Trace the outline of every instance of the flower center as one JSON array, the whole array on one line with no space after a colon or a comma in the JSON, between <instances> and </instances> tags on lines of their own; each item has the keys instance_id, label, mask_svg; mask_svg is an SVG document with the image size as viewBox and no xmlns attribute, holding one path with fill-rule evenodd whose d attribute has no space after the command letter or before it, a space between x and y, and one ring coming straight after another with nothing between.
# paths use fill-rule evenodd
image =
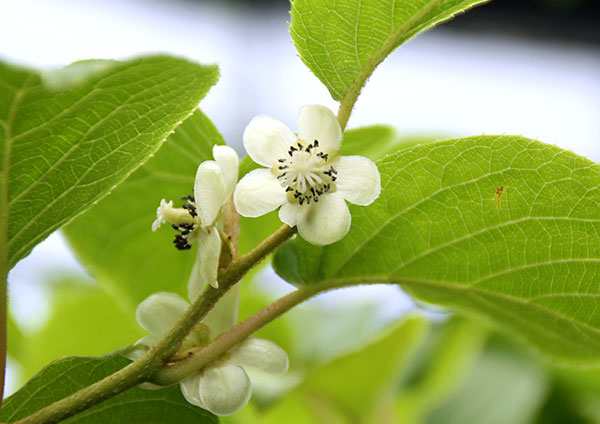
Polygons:
<instances>
[{"instance_id":1,"label":"flower center","mask_svg":"<svg viewBox=\"0 0 600 424\"><path fill-rule=\"evenodd\" d=\"M301 205L313 202L318 202L320 196L324 194L335 190L335 181L337 177L337 172L329 162L328 154L320 150L318 140L314 140L312 144L305 145L300 141L290 147L287 157L278 160L279 164L275 169L275 173L280 183L286 190L291 201L295 201Z\"/></svg>"}]
</instances>

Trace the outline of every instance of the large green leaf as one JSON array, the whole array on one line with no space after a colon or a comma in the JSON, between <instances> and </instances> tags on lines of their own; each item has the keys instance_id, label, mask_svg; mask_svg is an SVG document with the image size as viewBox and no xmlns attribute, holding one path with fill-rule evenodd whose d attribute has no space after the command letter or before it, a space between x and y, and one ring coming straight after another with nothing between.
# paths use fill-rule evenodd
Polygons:
<instances>
[{"instance_id":1,"label":"large green leaf","mask_svg":"<svg viewBox=\"0 0 600 424\"><path fill-rule=\"evenodd\" d=\"M502 136L485 136L441 142L404 149L379 161L383 189L381 197L370 207L352 207L353 223L350 234L339 243L324 248L312 247L298 238L283 246L275 256L274 266L283 278L296 284L358 284L366 282L398 283L416 296L428 301L472 311L518 333L545 351L576 362L597 362L600 357L600 314L597 307L600 285L600 166L564 150L520 137ZM503 193L498 199L496 191L503 186Z\"/></svg>"},{"instance_id":2,"label":"large green leaf","mask_svg":"<svg viewBox=\"0 0 600 424\"><path fill-rule=\"evenodd\" d=\"M219 77L215 66L202 66L168 56L153 56L123 62L103 63L91 77L89 66L57 83L56 75L49 87L37 72L0 63L0 215L0 249L8 266L13 265L51 232L66 223L105 195L154 153L170 132L195 109L199 101Z\"/></svg>"},{"instance_id":3,"label":"large green leaf","mask_svg":"<svg viewBox=\"0 0 600 424\"><path fill-rule=\"evenodd\" d=\"M303 383L291 393L286 396L282 403L266 414L264 422L282 422L277 420L284 415L284 411L304 410L303 414L306 418L296 418L297 423L309 422L308 416L321 417L321 422L333 422L333 418L323 421L323 417L338 416L340 422L360 422L370 416L379 403L392 393L401 373L423 339L427 330L427 321L421 317L410 317L365 347L339 357L310 371Z\"/></svg>"},{"instance_id":4,"label":"large green leaf","mask_svg":"<svg viewBox=\"0 0 600 424\"><path fill-rule=\"evenodd\" d=\"M354 0L292 0L290 33L302 60L321 81L326 85L334 99L341 100L347 95L356 96L366 80L378 65L397 47L417 34L451 18L455 15L487 0L376 0L372 1Z\"/></svg>"},{"instance_id":5,"label":"large green leaf","mask_svg":"<svg viewBox=\"0 0 600 424\"><path fill-rule=\"evenodd\" d=\"M418 355L420 361L413 375L403 387L395 402L395 414L402 423L422 423L429 413L445 404L450 396L456 392L461 386L482 352L487 335L487 330L476 322L455 317L444 324L437 332L433 334Z\"/></svg>"},{"instance_id":6,"label":"large green leaf","mask_svg":"<svg viewBox=\"0 0 600 424\"><path fill-rule=\"evenodd\" d=\"M135 321L135 312L121 304L117 299L98 286L65 279L51 284L51 306L49 318L41 327L24 336L19 355L15 358L19 363L23 378L28 379L53 360L76 355L102 355L132 344L145 334Z\"/></svg>"},{"instance_id":7,"label":"large green leaf","mask_svg":"<svg viewBox=\"0 0 600 424\"><path fill-rule=\"evenodd\" d=\"M208 118L198 110L178 127L162 146L159 152L101 202L79 217L66 227L65 232L77 255L101 283L109 283L119 293L125 294L125 300L136 304L151 293L162 290L184 293L187 281L195 256L194 251L178 251L172 244L173 233L166 227L156 232L151 232L151 225L156 216L156 208L162 198L178 201L181 197L192 193L195 173L198 166L202 161L212 158L212 145L223 144L222 137Z\"/></svg>"},{"instance_id":8,"label":"large green leaf","mask_svg":"<svg viewBox=\"0 0 600 424\"><path fill-rule=\"evenodd\" d=\"M547 394L548 384L546 377L541 369L533 363L510 352L490 350L483 355L475 364L464 384L445 404L433 412L426 422L430 424L460 424L467 423L490 424L527 424L532 423L542 405Z\"/></svg>"},{"instance_id":9,"label":"large green leaf","mask_svg":"<svg viewBox=\"0 0 600 424\"><path fill-rule=\"evenodd\" d=\"M39 373L17 392L5 400L0 411L0 419L7 422L14 422L105 377L115 372L129 363L127 359L115 355L99 358L71 357L53 363ZM172 387L158 390L131 389L93 407L63 422L73 424L96 424L117 423L140 424L193 424L218 423L218 418L208 412L190 404L184 399L177 385Z\"/></svg>"}]
</instances>

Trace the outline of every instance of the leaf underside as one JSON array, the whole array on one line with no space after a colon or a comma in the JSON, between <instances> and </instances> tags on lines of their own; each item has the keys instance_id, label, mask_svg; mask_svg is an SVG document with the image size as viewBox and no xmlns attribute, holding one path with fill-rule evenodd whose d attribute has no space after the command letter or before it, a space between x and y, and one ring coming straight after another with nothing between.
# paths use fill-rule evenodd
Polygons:
<instances>
[{"instance_id":1,"label":"leaf underside","mask_svg":"<svg viewBox=\"0 0 600 424\"><path fill-rule=\"evenodd\" d=\"M0 173L6 184L1 186L0 206L8 212L2 215L0 230L6 240L7 262L12 266L50 233L99 200L153 154L171 131L194 110L201 99L218 78L217 67L202 66L168 56L153 56L122 62L82 62L76 72L72 66L59 78L60 72L47 81L36 72L0 63Z\"/></svg>"},{"instance_id":2,"label":"leaf underside","mask_svg":"<svg viewBox=\"0 0 600 424\"><path fill-rule=\"evenodd\" d=\"M292 0L290 34L302 60L329 90L334 100L341 100L349 93L359 90L364 82L380 62L394 49L420 32L424 31L472 7L485 2L485 0L415 0L411 1L381 0L370 1L358 0Z\"/></svg>"},{"instance_id":3,"label":"leaf underside","mask_svg":"<svg viewBox=\"0 0 600 424\"><path fill-rule=\"evenodd\" d=\"M544 351L575 363L597 363L600 352L600 311L597 306L600 290L600 167L590 161L558 148L520 137L504 136L484 136L441 142L404 149L379 161L383 189L381 197L370 208L352 207L353 222L351 232L343 241L324 248L311 246L297 238L283 246L275 256L274 267L283 278L295 284L331 283L352 285L367 282L397 283L417 297L427 301L471 311L516 332Z\"/></svg>"}]
</instances>

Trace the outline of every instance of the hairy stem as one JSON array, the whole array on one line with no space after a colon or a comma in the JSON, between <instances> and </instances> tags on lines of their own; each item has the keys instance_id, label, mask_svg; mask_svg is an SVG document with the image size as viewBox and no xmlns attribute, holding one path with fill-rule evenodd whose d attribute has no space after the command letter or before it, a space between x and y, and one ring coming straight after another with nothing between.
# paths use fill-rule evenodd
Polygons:
<instances>
[{"instance_id":1,"label":"hairy stem","mask_svg":"<svg viewBox=\"0 0 600 424\"><path fill-rule=\"evenodd\" d=\"M143 357L113 374L63 399L56 402L17 422L17 424L37 424L54 423L69 417L98 403L114 396L145 381L164 365L167 361L178 349L182 341L190 331L214 306L217 301L255 265L295 233L295 228L284 225L260 243L255 249L233 261L229 267L219 276L219 288L206 291L186 312L171 331L161 342L151 349Z\"/></svg>"},{"instance_id":2,"label":"hairy stem","mask_svg":"<svg viewBox=\"0 0 600 424\"><path fill-rule=\"evenodd\" d=\"M170 365L158 370L156 374L151 377L151 381L163 385L173 384L188 376L198 372L207 365L220 357L236 345L242 342L248 337L261 328L276 318L288 311L295 306L320 293L343 286L343 282L338 284L320 284L299 289L287 294L249 318L233 327L228 332L224 333L207 346L196 350L187 359Z\"/></svg>"}]
</instances>

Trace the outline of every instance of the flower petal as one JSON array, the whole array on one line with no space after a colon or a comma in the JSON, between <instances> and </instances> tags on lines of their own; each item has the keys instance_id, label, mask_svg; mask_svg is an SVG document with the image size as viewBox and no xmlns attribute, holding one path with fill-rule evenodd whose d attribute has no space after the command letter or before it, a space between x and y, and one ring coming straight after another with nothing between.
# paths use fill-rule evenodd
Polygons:
<instances>
[{"instance_id":1,"label":"flower petal","mask_svg":"<svg viewBox=\"0 0 600 424\"><path fill-rule=\"evenodd\" d=\"M240 285L238 284L229 289L226 294L221 297L214 307L210 310L202 321L210 330L211 339L213 339L231 328L237 322L239 307L239 289Z\"/></svg>"},{"instance_id":2,"label":"flower petal","mask_svg":"<svg viewBox=\"0 0 600 424\"><path fill-rule=\"evenodd\" d=\"M342 196L337 193L334 193L321 196L318 203L314 203L308 206L304 207L298 217L297 225L300 236L310 243L317 245L325 245L333 243L340 240L346 235L350 228L351 222L351 216L345 201Z\"/></svg>"},{"instance_id":3,"label":"flower petal","mask_svg":"<svg viewBox=\"0 0 600 424\"><path fill-rule=\"evenodd\" d=\"M333 165L337 172L337 180L336 182L337 192L341 195L348 201L354 204L365 206L370 204L377 199L381 191L381 182L379 170L374 162L367 158L362 156L342 156Z\"/></svg>"},{"instance_id":4,"label":"flower petal","mask_svg":"<svg viewBox=\"0 0 600 424\"><path fill-rule=\"evenodd\" d=\"M138 323L153 336L158 337L165 336L173 327L177 321L185 312L190 304L178 295L173 293L160 292L151 295L139 304L136 311L136 318Z\"/></svg>"},{"instance_id":5,"label":"flower petal","mask_svg":"<svg viewBox=\"0 0 600 424\"><path fill-rule=\"evenodd\" d=\"M218 230L214 227L207 227L199 231L197 253L197 257L188 282L188 296L191 302L194 302L197 297L204 291L207 285L218 287L217 279L219 262L221 250L221 239Z\"/></svg>"},{"instance_id":6,"label":"flower petal","mask_svg":"<svg viewBox=\"0 0 600 424\"><path fill-rule=\"evenodd\" d=\"M245 405L248 401L251 395L251 383L244 369L238 366L227 364L227 365L216 367L210 367L203 372L199 381L198 394L203 407L216 415L222 416L231 415Z\"/></svg>"},{"instance_id":7,"label":"flower petal","mask_svg":"<svg viewBox=\"0 0 600 424\"><path fill-rule=\"evenodd\" d=\"M202 226L208 226L213 224L221 208L226 200L226 189L224 176L220 166L214 161L204 161L198 167L195 179L194 190L194 197L197 210Z\"/></svg>"},{"instance_id":8,"label":"flower petal","mask_svg":"<svg viewBox=\"0 0 600 424\"><path fill-rule=\"evenodd\" d=\"M251 159L255 162L266 167L270 167L277 163L278 159L287 157L287 152L290 145L296 141L297 137L286 125L279 121L266 116L258 116L253 118L246 128L243 135L243 145Z\"/></svg>"},{"instance_id":9,"label":"flower petal","mask_svg":"<svg viewBox=\"0 0 600 424\"><path fill-rule=\"evenodd\" d=\"M186 378L180 382L180 389L184 397L188 402L201 408L206 409L199 394L200 379L203 377L199 374Z\"/></svg>"},{"instance_id":10,"label":"flower petal","mask_svg":"<svg viewBox=\"0 0 600 424\"><path fill-rule=\"evenodd\" d=\"M290 227L294 227L297 223L297 217L300 211L300 207L296 204L289 203L285 203L279 210L279 217L282 222L290 226Z\"/></svg>"},{"instance_id":11,"label":"flower petal","mask_svg":"<svg viewBox=\"0 0 600 424\"><path fill-rule=\"evenodd\" d=\"M287 371L289 366L288 354L280 347L276 344L268 340L255 338L250 338L244 342L238 347L231 351L228 362L238 365L243 366L253 367L269 373L283 373Z\"/></svg>"},{"instance_id":12,"label":"flower petal","mask_svg":"<svg viewBox=\"0 0 600 424\"><path fill-rule=\"evenodd\" d=\"M139 359L145 355L147 351L147 348L156 345L157 341L160 340L154 337L150 336L146 336L135 342L134 347L130 350L125 352L123 356L133 361L135 361Z\"/></svg>"},{"instance_id":13,"label":"flower petal","mask_svg":"<svg viewBox=\"0 0 600 424\"><path fill-rule=\"evenodd\" d=\"M242 216L249 217L258 217L274 210L283 204L287 201L287 196L284 189L280 184L275 176L267 169L256 169L245 175L239 182L234 193L234 203L237 210Z\"/></svg>"},{"instance_id":14,"label":"flower petal","mask_svg":"<svg viewBox=\"0 0 600 424\"><path fill-rule=\"evenodd\" d=\"M320 149L326 153L331 154L336 154L340 148L342 136L342 130L336 117L332 111L325 106L317 105L309 105L303 107L300 112L299 119L299 133L301 140L311 144L314 140L318 140Z\"/></svg>"},{"instance_id":15,"label":"flower petal","mask_svg":"<svg viewBox=\"0 0 600 424\"><path fill-rule=\"evenodd\" d=\"M239 158L235 150L228 146L215 145L213 148L213 157L220 167L223 174L226 192L225 198L228 198L232 194L238 179L239 165Z\"/></svg>"}]
</instances>

